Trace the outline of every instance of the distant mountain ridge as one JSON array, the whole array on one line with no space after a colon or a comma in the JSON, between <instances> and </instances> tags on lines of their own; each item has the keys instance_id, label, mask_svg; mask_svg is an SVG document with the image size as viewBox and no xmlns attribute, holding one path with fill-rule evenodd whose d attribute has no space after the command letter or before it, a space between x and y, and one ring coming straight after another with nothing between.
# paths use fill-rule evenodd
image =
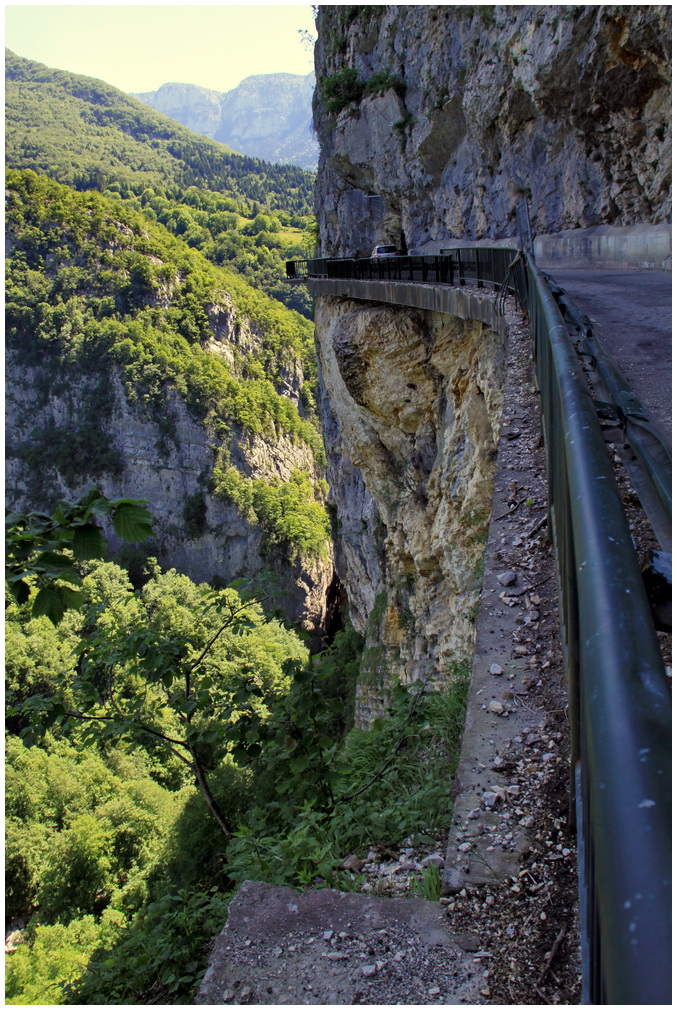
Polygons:
<instances>
[{"instance_id":1,"label":"distant mountain ridge","mask_svg":"<svg viewBox=\"0 0 677 1010\"><path fill-rule=\"evenodd\" d=\"M7 168L28 168L80 189L103 188L115 179L125 188L130 185L140 193L144 186L165 186L170 182L182 187L198 186L298 213L311 213L313 176L294 165L273 165L238 153L153 110L139 100L99 80L54 69L5 51L6 83L5 156Z\"/></svg>"},{"instance_id":2,"label":"distant mountain ridge","mask_svg":"<svg viewBox=\"0 0 677 1010\"><path fill-rule=\"evenodd\" d=\"M181 123L197 133L207 136L244 154L272 162L292 164L313 171L317 168L318 145L312 132L312 97L315 81L313 72L305 76L283 73L250 76L229 92L222 93L193 84L165 83L157 91L135 94L135 98L159 112Z\"/></svg>"}]
</instances>

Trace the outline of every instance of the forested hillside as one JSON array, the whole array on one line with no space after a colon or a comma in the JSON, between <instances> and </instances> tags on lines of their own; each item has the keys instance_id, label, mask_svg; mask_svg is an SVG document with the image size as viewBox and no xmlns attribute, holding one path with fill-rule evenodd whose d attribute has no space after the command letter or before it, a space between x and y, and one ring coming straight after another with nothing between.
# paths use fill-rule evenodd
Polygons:
<instances>
[{"instance_id":1,"label":"forested hillside","mask_svg":"<svg viewBox=\"0 0 677 1010\"><path fill-rule=\"evenodd\" d=\"M190 246L200 248L208 258L220 263L227 261L253 284L310 318L312 314L309 296L284 284L284 260L313 253L315 234L311 218L313 175L293 166L271 164L231 152L222 145L195 133L101 81L45 67L6 51L6 163L9 168L32 169L78 189L105 191L158 219Z\"/></svg>"},{"instance_id":2,"label":"forested hillside","mask_svg":"<svg viewBox=\"0 0 677 1010\"><path fill-rule=\"evenodd\" d=\"M301 886L360 887L340 863L353 849L412 834L422 837L445 821L449 800L445 779L456 758L454 740L463 718L463 682L446 697L396 692L392 717L367 732L351 729L352 697L361 641L353 632L341 632L325 655L308 665L306 648L293 632L264 617L259 605L228 589L215 592L149 561L144 588L134 594L126 571L108 562L83 563L82 612L70 611L57 627L30 614L30 602L9 608L7 657L10 740L7 749L7 910L15 929L29 923L8 961L7 996L9 1004L100 1004L189 1003L206 963L208 938L223 926L229 894L242 879L258 879ZM194 777L198 760L221 821L215 820Z\"/></svg>"},{"instance_id":3,"label":"forested hillside","mask_svg":"<svg viewBox=\"0 0 677 1010\"><path fill-rule=\"evenodd\" d=\"M227 579L255 573L257 553L279 566L327 557L328 521L323 507L322 446L315 415L312 328L304 318L252 289L236 274L216 266L131 207L96 192L80 193L30 171L7 173L8 272L7 296L9 500L43 508L97 480L110 492L154 498L159 541L147 547L166 561L177 563L175 551L188 537L203 560L206 544L212 544L212 571L181 564L202 577ZM139 425L148 424L156 439L154 459L138 455ZM233 530L249 538L248 559L226 551ZM201 444L199 459L181 464L185 439ZM178 488L160 487L172 469L177 470Z\"/></svg>"},{"instance_id":4,"label":"forested hillside","mask_svg":"<svg viewBox=\"0 0 677 1010\"><path fill-rule=\"evenodd\" d=\"M8 167L34 168L82 190L115 180L126 186L176 183L183 187L196 185L301 214L312 212L312 175L296 167L271 165L256 159L235 154L223 145L196 134L130 96L98 80L52 69L6 51L6 159Z\"/></svg>"}]
</instances>

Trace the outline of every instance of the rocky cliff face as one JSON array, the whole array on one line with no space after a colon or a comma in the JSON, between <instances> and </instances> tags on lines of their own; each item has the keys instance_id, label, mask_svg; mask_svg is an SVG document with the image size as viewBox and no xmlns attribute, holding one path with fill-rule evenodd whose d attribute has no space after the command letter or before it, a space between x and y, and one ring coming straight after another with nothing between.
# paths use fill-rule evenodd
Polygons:
<instances>
[{"instance_id":1,"label":"rocky cliff face","mask_svg":"<svg viewBox=\"0 0 677 1010\"><path fill-rule=\"evenodd\" d=\"M311 105L314 83L313 73L305 76L281 73L248 77L229 92L221 93L191 84L166 83L156 91L135 95L144 103L195 131L227 145L240 153L273 162L292 164L314 171L317 165L318 145L312 133L312 118Z\"/></svg>"},{"instance_id":2,"label":"rocky cliff face","mask_svg":"<svg viewBox=\"0 0 677 1010\"><path fill-rule=\"evenodd\" d=\"M177 83L165 83L156 91L137 94L133 96L155 110L176 120L195 132L214 138L221 125L221 94L216 91L191 84Z\"/></svg>"},{"instance_id":3,"label":"rocky cliff face","mask_svg":"<svg viewBox=\"0 0 677 1010\"><path fill-rule=\"evenodd\" d=\"M196 419L176 391L168 390L161 418L138 400L129 399L115 365L108 370L109 407L96 420L97 436L106 447L110 466L93 476L86 474L86 461L77 467L77 479L60 468L49 433L83 430L83 405L94 401L101 378L71 377L63 384L45 376L43 367L24 365L21 353L8 352L6 366L6 484L8 503L17 508L48 508L59 498L72 499L95 484L108 496L142 498L152 503L155 537L143 550L157 556L163 567L175 567L195 580L223 585L240 578L256 580L265 567L274 570L278 582L266 585L272 604L311 633L321 632L326 616L333 569L331 555L318 559L296 557L293 562L266 553L262 528L244 517L242 511L213 493L211 476L220 446L227 445L229 462L242 476L270 481L288 481L295 468L320 478L322 474L307 443L296 444L284 434L264 438L233 426L226 433ZM215 312L216 325L211 350L231 361L258 340L256 330L242 315L235 325L235 313L227 311ZM292 360L282 380L287 395L296 403L303 377L299 362ZM22 447L45 443L43 459L26 458ZM112 553L123 546L111 530L107 534ZM68 437L74 455L80 451L75 434Z\"/></svg>"},{"instance_id":4,"label":"rocky cliff face","mask_svg":"<svg viewBox=\"0 0 677 1010\"><path fill-rule=\"evenodd\" d=\"M530 198L533 231L539 233L603 224L659 223L670 215L670 7L653 5L429 6L386 5L379 7L320 6L318 18L316 124L321 143L318 209L323 254L366 253L376 242L405 240L409 248L438 246L451 238L501 238L516 234L515 205L524 195Z\"/></svg>"},{"instance_id":5,"label":"rocky cliff face","mask_svg":"<svg viewBox=\"0 0 677 1010\"><path fill-rule=\"evenodd\" d=\"M471 655L474 639L474 614L492 492L504 369L503 339L485 325L439 314L325 297L321 298L316 311L320 361L325 391L323 404L329 464L328 474L336 513L338 575L347 586L352 620L367 640L358 695L358 717L369 717L382 703L391 677L409 683L418 678L440 685L454 666Z\"/></svg>"},{"instance_id":6,"label":"rocky cliff face","mask_svg":"<svg viewBox=\"0 0 677 1010\"><path fill-rule=\"evenodd\" d=\"M365 255L382 240L433 251L453 239L501 239L516 234L515 206L528 194L535 233L600 224L656 223L669 215L669 8L654 6L320 6L317 21L315 121L321 148L316 200L322 255ZM383 700L389 678L441 680L474 648L473 616L491 499L504 370L504 343L495 328L451 317L325 296L317 300L316 329L324 391L322 406L336 524L337 571L347 588L353 622L368 637L359 692L361 718L368 718Z\"/></svg>"}]
</instances>

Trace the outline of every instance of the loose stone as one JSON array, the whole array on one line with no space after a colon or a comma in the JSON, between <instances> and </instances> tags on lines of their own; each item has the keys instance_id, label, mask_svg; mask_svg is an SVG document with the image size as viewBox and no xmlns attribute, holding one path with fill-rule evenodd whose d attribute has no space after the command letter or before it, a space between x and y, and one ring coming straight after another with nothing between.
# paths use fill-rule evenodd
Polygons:
<instances>
[{"instance_id":1,"label":"loose stone","mask_svg":"<svg viewBox=\"0 0 677 1010\"><path fill-rule=\"evenodd\" d=\"M350 854L342 863L342 867L347 870L358 872L362 869L366 862L354 854Z\"/></svg>"},{"instance_id":2,"label":"loose stone","mask_svg":"<svg viewBox=\"0 0 677 1010\"><path fill-rule=\"evenodd\" d=\"M501 586L508 586L513 585L516 581L516 573L513 571L507 571L498 575L497 580Z\"/></svg>"},{"instance_id":3,"label":"loose stone","mask_svg":"<svg viewBox=\"0 0 677 1010\"><path fill-rule=\"evenodd\" d=\"M423 859L421 862L421 867L424 868L434 866L441 868L444 866L444 859L441 855L437 854L431 854Z\"/></svg>"}]
</instances>

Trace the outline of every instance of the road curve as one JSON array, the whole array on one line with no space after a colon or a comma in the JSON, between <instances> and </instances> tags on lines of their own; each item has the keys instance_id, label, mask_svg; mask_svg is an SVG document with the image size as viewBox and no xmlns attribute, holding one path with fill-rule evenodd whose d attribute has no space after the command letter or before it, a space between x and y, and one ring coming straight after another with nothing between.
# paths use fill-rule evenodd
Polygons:
<instances>
[{"instance_id":1,"label":"road curve","mask_svg":"<svg viewBox=\"0 0 677 1010\"><path fill-rule=\"evenodd\" d=\"M642 402L648 417L670 441L672 432L671 372L672 272L616 270L558 270L548 271L590 318L600 341L619 367Z\"/></svg>"}]
</instances>

